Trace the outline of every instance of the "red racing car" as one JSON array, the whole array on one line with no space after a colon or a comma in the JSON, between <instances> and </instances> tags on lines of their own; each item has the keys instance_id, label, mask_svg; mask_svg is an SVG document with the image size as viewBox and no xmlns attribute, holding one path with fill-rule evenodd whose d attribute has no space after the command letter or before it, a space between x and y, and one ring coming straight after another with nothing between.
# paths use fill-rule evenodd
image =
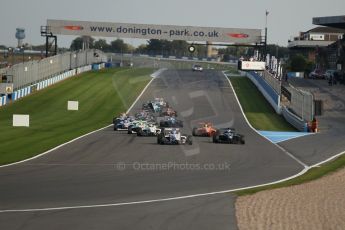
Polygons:
<instances>
[{"instance_id":1,"label":"red racing car","mask_svg":"<svg viewBox=\"0 0 345 230\"><path fill-rule=\"evenodd\" d=\"M193 136L205 136L210 137L214 135L216 133L217 129L213 127L214 126L210 123L200 123L200 126L198 127L194 127L192 132Z\"/></svg>"}]
</instances>

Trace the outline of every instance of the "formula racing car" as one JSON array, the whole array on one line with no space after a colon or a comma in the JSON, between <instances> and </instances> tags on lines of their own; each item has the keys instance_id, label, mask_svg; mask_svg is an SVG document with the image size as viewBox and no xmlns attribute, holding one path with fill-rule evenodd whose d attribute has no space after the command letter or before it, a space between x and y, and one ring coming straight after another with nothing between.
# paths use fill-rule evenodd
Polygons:
<instances>
[{"instance_id":1,"label":"formula racing car","mask_svg":"<svg viewBox=\"0 0 345 230\"><path fill-rule=\"evenodd\" d=\"M113 119L114 131L121 130L127 130L129 125L130 125L133 120L134 122L134 117L128 115L124 113L120 115L120 116Z\"/></svg>"},{"instance_id":2,"label":"formula racing car","mask_svg":"<svg viewBox=\"0 0 345 230\"><path fill-rule=\"evenodd\" d=\"M178 145L182 144L183 145L185 144L192 145L192 136L190 135L181 135L180 130L175 128L165 128L167 129L163 129L161 133L157 135L157 143L162 145L166 144L169 145Z\"/></svg>"},{"instance_id":3,"label":"formula racing car","mask_svg":"<svg viewBox=\"0 0 345 230\"><path fill-rule=\"evenodd\" d=\"M221 129L217 130L212 139L213 141L213 143L219 143L236 144L245 144L244 136L235 132L235 129L229 128L224 128L226 129Z\"/></svg>"},{"instance_id":4,"label":"formula racing car","mask_svg":"<svg viewBox=\"0 0 345 230\"><path fill-rule=\"evenodd\" d=\"M170 107L166 108L162 108L161 113L160 111L160 116L164 116L177 117L177 112Z\"/></svg>"},{"instance_id":5,"label":"formula racing car","mask_svg":"<svg viewBox=\"0 0 345 230\"><path fill-rule=\"evenodd\" d=\"M205 136L209 137L213 136L216 132L217 131L213 126L211 123L200 123L200 126L198 127L194 127L192 133L193 136Z\"/></svg>"},{"instance_id":6,"label":"formula racing car","mask_svg":"<svg viewBox=\"0 0 345 230\"><path fill-rule=\"evenodd\" d=\"M154 113L161 112L163 108L165 108L169 107L168 103L163 100L165 99L161 98L156 98L152 101L149 101L143 104L142 107L144 110L148 110L154 112Z\"/></svg>"},{"instance_id":7,"label":"formula racing car","mask_svg":"<svg viewBox=\"0 0 345 230\"><path fill-rule=\"evenodd\" d=\"M138 127L136 130L137 136L156 136L161 133L161 129L156 126L156 124L152 123L146 123L148 124L143 123L145 124L141 127Z\"/></svg>"},{"instance_id":8,"label":"formula racing car","mask_svg":"<svg viewBox=\"0 0 345 230\"><path fill-rule=\"evenodd\" d=\"M183 127L183 121L179 120L174 117L165 117L164 119L159 122L160 127L163 128L176 128Z\"/></svg>"}]
</instances>

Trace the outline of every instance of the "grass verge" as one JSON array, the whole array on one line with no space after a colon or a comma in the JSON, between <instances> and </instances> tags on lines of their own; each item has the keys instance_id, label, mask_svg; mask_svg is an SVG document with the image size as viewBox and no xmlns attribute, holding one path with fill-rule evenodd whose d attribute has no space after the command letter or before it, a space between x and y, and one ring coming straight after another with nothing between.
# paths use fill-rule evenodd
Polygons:
<instances>
[{"instance_id":1,"label":"grass verge","mask_svg":"<svg viewBox=\"0 0 345 230\"><path fill-rule=\"evenodd\" d=\"M0 108L0 165L7 164L29 158L82 135L105 126L111 123L113 116L127 110L128 108L151 79L149 75L154 71L150 68L132 69L118 68L120 69L109 69L85 73L77 77L72 78L59 83L48 88L34 93L33 94L7 106ZM12 114L30 114L30 127L12 127ZM79 111L67 111L67 100L75 100L79 101Z\"/></svg>"},{"instance_id":2,"label":"grass verge","mask_svg":"<svg viewBox=\"0 0 345 230\"><path fill-rule=\"evenodd\" d=\"M296 185L311 181L317 179L321 178L327 174L334 172L340 169L345 167L345 155L343 155L332 161L318 167L310 169L309 171L302 175L296 178L280 183L272 185L266 186L250 189L235 192L236 195L241 196L246 195L250 195L256 193L260 191L268 190L285 187L289 186Z\"/></svg>"},{"instance_id":3,"label":"grass verge","mask_svg":"<svg viewBox=\"0 0 345 230\"><path fill-rule=\"evenodd\" d=\"M252 82L248 78L244 77L231 77L230 79L233 86L246 116L248 120L254 128L258 130L277 131L296 131L296 129L287 122L282 116L278 115Z\"/></svg>"}]
</instances>

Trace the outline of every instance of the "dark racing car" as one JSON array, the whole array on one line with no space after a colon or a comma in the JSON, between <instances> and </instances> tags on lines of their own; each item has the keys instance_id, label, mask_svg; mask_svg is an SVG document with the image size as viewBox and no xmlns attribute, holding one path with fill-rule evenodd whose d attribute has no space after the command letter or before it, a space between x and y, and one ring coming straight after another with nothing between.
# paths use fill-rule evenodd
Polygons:
<instances>
[{"instance_id":1,"label":"dark racing car","mask_svg":"<svg viewBox=\"0 0 345 230\"><path fill-rule=\"evenodd\" d=\"M245 144L244 136L235 132L235 129L229 128L225 128L227 129L220 129L216 131L217 132L212 136L213 143L218 143L235 144Z\"/></svg>"},{"instance_id":2,"label":"dark racing car","mask_svg":"<svg viewBox=\"0 0 345 230\"><path fill-rule=\"evenodd\" d=\"M183 125L183 121L179 120L174 117L165 117L164 119L159 122L160 127L167 128L177 128L181 127L182 129Z\"/></svg>"}]
</instances>

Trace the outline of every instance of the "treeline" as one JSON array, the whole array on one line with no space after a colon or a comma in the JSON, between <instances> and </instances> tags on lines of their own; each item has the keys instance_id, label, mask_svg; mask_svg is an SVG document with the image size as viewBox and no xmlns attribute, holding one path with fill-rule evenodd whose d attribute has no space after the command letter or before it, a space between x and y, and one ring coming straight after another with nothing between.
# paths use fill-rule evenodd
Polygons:
<instances>
[{"instance_id":1,"label":"treeline","mask_svg":"<svg viewBox=\"0 0 345 230\"><path fill-rule=\"evenodd\" d=\"M192 54L189 53L188 48L191 45L185 41L171 41L167 40L151 39L147 41L147 44L143 44L137 47L136 48L129 44L124 42L124 40L120 39L113 40L109 43L104 39L95 40L94 38L86 36L82 37L79 37L73 40L70 47L71 50L78 50L83 48L83 42L87 41L89 48L93 48L101 50L105 52L120 53L133 53L153 55L174 56L193 56L202 57L206 56L206 46L197 46L196 51Z\"/></svg>"},{"instance_id":2,"label":"treeline","mask_svg":"<svg viewBox=\"0 0 345 230\"><path fill-rule=\"evenodd\" d=\"M154 39L148 40L147 44L143 44L137 47L135 47L121 39L114 40L108 43L105 39L101 39L95 40L94 38L87 36L75 38L71 43L69 50L73 51L83 49L83 42L87 41L89 45L89 48L93 48L112 53L131 53L136 54L159 55L166 57L170 56L183 57L195 57L202 58L207 57L207 46L202 44L195 45L196 50L192 53L188 52L188 48L191 44L185 41L175 40L174 41ZM232 46L226 47L214 47L213 57L218 57L223 61L228 61L232 59L237 59L240 57L250 57L254 55L254 48L250 47L236 47ZM290 54L288 48L275 45L267 45L267 51L271 56L275 56L280 59L282 58L287 59ZM25 43L26 49L45 51L45 45L31 46ZM57 52L66 52L68 49L59 47ZM8 47L0 44L0 49L7 49Z\"/></svg>"}]
</instances>

